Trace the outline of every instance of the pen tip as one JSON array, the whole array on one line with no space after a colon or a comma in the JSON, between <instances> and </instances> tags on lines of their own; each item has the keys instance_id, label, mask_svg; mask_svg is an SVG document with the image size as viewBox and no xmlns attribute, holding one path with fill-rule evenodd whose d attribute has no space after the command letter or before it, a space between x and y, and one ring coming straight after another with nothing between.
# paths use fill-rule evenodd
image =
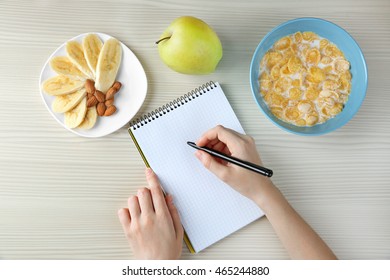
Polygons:
<instances>
[{"instance_id":1,"label":"pen tip","mask_svg":"<svg viewBox=\"0 0 390 280\"><path fill-rule=\"evenodd\" d=\"M196 148L197 147L195 143L190 141L187 141L187 144L192 147Z\"/></svg>"}]
</instances>

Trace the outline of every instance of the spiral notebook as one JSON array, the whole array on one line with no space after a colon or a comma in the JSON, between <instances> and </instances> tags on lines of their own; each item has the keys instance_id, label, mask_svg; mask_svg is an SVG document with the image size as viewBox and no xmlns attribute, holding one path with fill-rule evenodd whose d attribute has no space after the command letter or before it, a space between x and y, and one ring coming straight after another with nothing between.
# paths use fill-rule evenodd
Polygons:
<instances>
[{"instance_id":1,"label":"spiral notebook","mask_svg":"<svg viewBox=\"0 0 390 280\"><path fill-rule=\"evenodd\" d=\"M146 165L152 168L157 175L165 192L172 195L176 206L179 212L185 232L185 242L192 253L200 251L247 225L263 215L262 211L250 200L237 192L220 180L203 166L194 155L195 150L187 145L187 141L196 141L203 133L219 124L244 134L243 129L233 110L218 83L209 82L191 91L186 94L130 123L129 133L132 138Z\"/></svg>"}]
</instances>

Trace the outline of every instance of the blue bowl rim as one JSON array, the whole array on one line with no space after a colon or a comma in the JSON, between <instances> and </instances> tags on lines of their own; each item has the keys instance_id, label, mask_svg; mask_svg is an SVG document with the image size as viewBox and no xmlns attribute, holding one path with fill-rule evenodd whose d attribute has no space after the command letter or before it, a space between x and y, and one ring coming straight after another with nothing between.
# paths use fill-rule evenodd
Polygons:
<instances>
[{"instance_id":1,"label":"blue bowl rim","mask_svg":"<svg viewBox=\"0 0 390 280\"><path fill-rule=\"evenodd\" d=\"M311 17L302 17L300 18L296 18L282 23L275 27L264 36L256 48L253 54L250 66L249 76L252 94L252 95L261 111L273 124L287 132L298 135L309 136L317 136L326 134L336 130L348 123L358 111L366 95L368 84L368 73L366 61L363 53L359 45L356 41L345 29L334 23L330 21L321 18ZM345 33L356 45L359 50L365 72L364 75L366 81L362 95L362 101L358 105L350 118L346 119L345 122L341 123L330 130L314 133L302 133L297 131L291 130L277 123L273 120L268 115L263 109L260 105L256 97L257 92L255 92L254 83L252 79L252 70L254 66L255 62L255 57L264 41L266 41L272 33L286 25L299 21L303 21L304 20L312 20L321 21L334 26L345 32Z\"/></svg>"}]
</instances>

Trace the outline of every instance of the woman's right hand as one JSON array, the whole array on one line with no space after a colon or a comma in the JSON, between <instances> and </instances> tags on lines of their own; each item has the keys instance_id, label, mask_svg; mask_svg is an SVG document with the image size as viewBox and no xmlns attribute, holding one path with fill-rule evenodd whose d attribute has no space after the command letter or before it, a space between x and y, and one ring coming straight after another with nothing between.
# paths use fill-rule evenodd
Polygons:
<instances>
[{"instance_id":1,"label":"woman's right hand","mask_svg":"<svg viewBox=\"0 0 390 280\"><path fill-rule=\"evenodd\" d=\"M275 231L293 259L336 259L335 255L322 239L318 235L302 218L291 206L280 191L273 184L269 178L254 172L226 162L213 157L205 152L197 150L196 155L206 168L243 195L254 201L263 211L272 225ZM221 126L218 126L205 133L196 143L199 146L205 146L221 152L255 164L262 165L260 157L256 149L255 143L252 137L240 134L230 129L225 128Z\"/></svg>"},{"instance_id":2,"label":"woman's right hand","mask_svg":"<svg viewBox=\"0 0 390 280\"><path fill-rule=\"evenodd\" d=\"M257 202L262 196L265 190L274 187L270 179L262 175L214 157L203 151L198 150L195 154L197 158L201 161L203 165L223 181L228 184L243 195ZM205 146L231 156L259 165L263 165L262 164L259 154L256 149L255 143L253 138L249 136L241 134L237 132L219 125L204 133L196 143L199 146Z\"/></svg>"}]
</instances>

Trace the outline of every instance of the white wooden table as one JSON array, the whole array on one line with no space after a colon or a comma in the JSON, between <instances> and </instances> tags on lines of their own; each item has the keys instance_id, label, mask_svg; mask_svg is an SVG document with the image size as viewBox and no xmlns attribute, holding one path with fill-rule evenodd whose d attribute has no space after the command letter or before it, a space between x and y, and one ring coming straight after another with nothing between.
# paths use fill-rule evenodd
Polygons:
<instances>
[{"instance_id":1,"label":"white wooden table","mask_svg":"<svg viewBox=\"0 0 390 280\"><path fill-rule=\"evenodd\" d=\"M38 80L41 69L49 55L63 42L81 33L98 31L114 36L131 48L144 66L148 80L148 95L137 117L179 96L198 85L210 80L220 82L246 132L254 136L264 162L275 171L274 181L292 204L342 259L390 259L390 31L390 2L386 0L263 1L134 1L121 0L115 1L22 1L2 0L0 6L0 259L125 259L133 258L116 215L117 209L126 205L127 197L145 184L143 163L128 135L125 127L107 137L92 139L79 137L62 128L46 110L39 93ZM369 71L369 84L366 98L358 114L344 127L330 134L318 137L305 137L289 134L276 127L260 112L251 95L249 83L249 65L254 50L262 37L275 26L287 20L305 16L321 17L342 26L356 39L365 54ZM216 72L207 76L194 76L178 74L167 68L160 59L154 42L173 19L183 15L191 15L201 18L211 25L219 35L224 48L224 56ZM184 246L182 255L183 259L285 259L289 257L265 217L196 255L191 255Z\"/></svg>"}]
</instances>

